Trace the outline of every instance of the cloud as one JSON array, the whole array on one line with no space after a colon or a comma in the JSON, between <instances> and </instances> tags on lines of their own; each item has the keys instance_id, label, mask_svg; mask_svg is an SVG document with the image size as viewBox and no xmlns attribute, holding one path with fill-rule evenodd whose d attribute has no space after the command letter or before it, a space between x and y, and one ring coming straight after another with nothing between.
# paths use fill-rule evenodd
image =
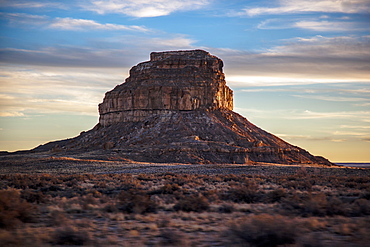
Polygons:
<instances>
[{"instance_id":1,"label":"cloud","mask_svg":"<svg viewBox=\"0 0 370 247\"><path fill-rule=\"evenodd\" d=\"M83 19L76 19L67 17L65 18L51 18L47 16L33 15L22 13L0 13L0 18L7 20L10 24L15 25L24 25L28 28L31 26L37 27L41 27L51 29L78 31L101 30L123 30L132 31L147 32L150 30L147 28L142 26L130 25L125 25L106 23L105 24L99 23L93 20Z\"/></svg>"},{"instance_id":2,"label":"cloud","mask_svg":"<svg viewBox=\"0 0 370 247\"><path fill-rule=\"evenodd\" d=\"M308 38L296 38L287 40L281 45L275 46L265 50L250 52L252 51L240 51L232 52L219 50L215 49L213 54L223 58L225 65L226 79L231 82L236 86L260 86L305 84L322 83L355 82L370 82L370 38L366 36L341 36L333 37L315 36Z\"/></svg>"},{"instance_id":3,"label":"cloud","mask_svg":"<svg viewBox=\"0 0 370 247\"><path fill-rule=\"evenodd\" d=\"M286 118L291 119L348 119L365 120L369 120L370 118L370 111L351 111L331 112L317 112L306 110L303 112L299 112L294 115L286 117Z\"/></svg>"},{"instance_id":4,"label":"cloud","mask_svg":"<svg viewBox=\"0 0 370 247\"><path fill-rule=\"evenodd\" d=\"M293 28L294 26L294 20L289 19L289 20L277 18L272 18L274 19L268 19L263 21L257 25L258 30L259 29L266 30L275 30Z\"/></svg>"},{"instance_id":5,"label":"cloud","mask_svg":"<svg viewBox=\"0 0 370 247\"><path fill-rule=\"evenodd\" d=\"M15 64L34 65L61 67L123 67L127 65L124 60L119 60L120 55L129 55L130 52L124 51L126 50L104 49L105 50L71 46L57 46L55 47L47 47L37 50L22 49L8 48L0 49L1 61L3 63Z\"/></svg>"},{"instance_id":6,"label":"cloud","mask_svg":"<svg viewBox=\"0 0 370 247\"><path fill-rule=\"evenodd\" d=\"M303 98L313 99L326 101L341 102L353 102L362 101L366 101L370 100L368 98L354 97L341 97L337 96L319 95L293 95L294 97Z\"/></svg>"},{"instance_id":7,"label":"cloud","mask_svg":"<svg viewBox=\"0 0 370 247\"><path fill-rule=\"evenodd\" d=\"M321 112L308 110L276 109L263 110L259 109L251 108L245 108L235 107L235 110L242 113L246 115L253 115L254 118L265 119L278 119L299 120L303 119L306 120L313 119L318 119L322 120L327 119L336 120L338 119L355 120L359 122L359 124L370 121L370 111L326 111Z\"/></svg>"},{"instance_id":8,"label":"cloud","mask_svg":"<svg viewBox=\"0 0 370 247\"><path fill-rule=\"evenodd\" d=\"M201 8L209 4L209 0L190 0L186 1L178 0L110 0L104 1L94 0L90 0L88 4L81 5L82 8L102 14L111 13L119 13L135 17L155 17L168 15L173 12L182 11L193 10Z\"/></svg>"},{"instance_id":9,"label":"cloud","mask_svg":"<svg viewBox=\"0 0 370 247\"><path fill-rule=\"evenodd\" d=\"M368 125L365 126L361 125L363 126L355 125L341 125L340 128L344 128L355 129L370 129L370 126Z\"/></svg>"},{"instance_id":10,"label":"cloud","mask_svg":"<svg viewBox=\"0 0 370 247\"><path fill-rule=\"evenodd\" d=\"M370 136L367 137L361 139L364 141L369 142L370 142Z\"/></svg>"},{"instance_id":11,"label":"cloud","mask_svg":"<svg viewBox=\"0 0 370 247\"><path fill-rule=\"evenodd\" d=\"M325 32L342 32L349 31L354 32L352 31L370 30L370 28L368 27L358 27L362 25L359 23L349 22L329 21L299 21L295 23L294 22L293 27L299 28Z\"/></svg>"},{"instance_id":12,"label":"cloud","mask_svg":"<svg viewBox=\"0 0 370 247\"><path fill-rule=\"evenodd\" d=\"M263 21L257 25L257 29L268 30L274 30L296 28L305 29L314 31L325 32L343 32L366 31L370 29L366 23L356 22L342 21L344 20L339 21L319 20L311 18L309 19L297 18L295 19L289 18L289 20L285 19L277 18L269 19Z\"/></svg>"},{"instance_id":13,"label":"cloud","mask_svg":"<svg viewBox=\"0 0 370 247\"><path fill-rule=\"evenodd\" d=\"M152 37L136 35L124 35L111 38L94 40L93 42L95 45L87 47L79 46L64 46L44 47L40 49L24 49L8 48L0 49L0 63L46 66L61 67L120 68L125 67L129 68L144 60L148 60L150 52L172 49L190 49L194 48L193 44L195 40L190 39L183 35L162 35L163 36Z\"/></svg>"},{"instance_id":14,"label":"cloud","mask_svg":"<svg viewBox=\"0 0 370 247\"><path fill-rule=\"evenodd\" d=\"M3 19L4 19L13 25L30 25L30 24L35 26L40 25L44 25L48 22L49 18L46 16L34 15L22 13L0 13L0 18Z\"/></svg>"},{"instance_id":15,"label":"cloud","mask_svg":"<svg viewBox=\"0 0 370 247\"><path fill-rule=\"evenodd\" d=\"M367 0L340 0L342 1L334 0L278 0L279 6L277 7L269 7L247 8L243 9L244 13L250 16L263 15L296 13L313 12L338 13L370 13L370 2Z\"/></svg>"},{"instance_id":16,"label":"cloud","mask_svg":"<svg viewBox=\"0 0 370 247\"><path fill-rule=\"evenodd\" d=\"M359 137L368 136L368 134L363 132L357 131L335 131L331 134L339 136L357 136Z\"/></svg>"},{"instance_id":17,"label":"cloud","mask_svg":"<svg viewBox=\"0 0 370 247\"><path fill-rule=\"evenodd\" d=\"M130 25L132 26L113 24L108 23L106 24L102 24L92 20L83 19L63 18L55 18L48 26L48 28L66 30L119 30L123 30L138 31L145 32L150 31L146 28L141 26L136 26Z\"/></svg>"},{"instance_id":18,"label":"cloud","mask_svg":"<svg viewBox=\"0 0 370 247\"><path fill-rule=\"evenodd\" d=\"M34 9L47 8L52 8L67 9L66 5L60 2L48 1L38 1L18 0L0 0L0 5L3 7L22 8L30 8Z\"/></svg>"},{"instance_id":19,"label":"cloud","mask_svg":"<svg viewBox=\"0 0 370 247\"><path fill-rule=\"evenodd\" d=\"M327 136L315 137L316 136L304 135L299 135L281 134L275 134L281 138L283 138L289 140L301 140L318 141L326 141L339 142L343 142L347 140L345 139L335 139L331 137Z\"/></svg>"},{"instance_id":20,"label":"cloud","mask_svg":"<svg viewBox=\"0 0 370 247\"><path fill-rule=\"evenodd\" d=\"M150 47L153 51L155 50L182 49L193 49L194 47L195 40L188 38L184 35L174 35L176 36L169 35L171 36L165 38L159 37L155 37L147 39L143 39L136 44L136 46L141 47L139 46Z\"/></svg>"},{"instance_id":21,"label":"cloud","mask_svg":"<svg viewBox=\"0 0 370 247\"><path fill-rule=\"evenodd\" d=\"M127 74L122 73L121 69L103 69L69 68L67 74L63 68L18 66L16 67L4 67L0 75L0 90L2 93L0 96L0 117L26 116L30 114L61 113L65 113L83 115L98 116L97 110L97 106L102 100L106 91L123 82Z\"/></svg>"},{"instance_id":22,"label":"cloud","mask_svg":"<svg viewBox=\"0 0 370 247\"><path fill-rule=\"evenodd\" d=\"M0 110L0 117L16 117L23 116L25 115L21 112L20 112L4 111Z\"/></svg>"},{"instance_id":23,"label":"cloud","mask_svg":"<svg viewBox=\"0 0 370 247\"><path fill-rule=\"evenodd\" d=\"M363 103L361 104L354 104L354 106L365 107L366 107L370 106L370 103Z\"/></svg>"},{"instance_id":24,"label":"cloud","mask_svg":"<svg viewBox=\"0 0 370 247\"><path fill-rule=\"evenodd\" d=\"M281 54L308 56L309 57L314 55L316 58L325 57L348 58L355 58L355 56L360 59L364 58L367 60L370 55L370 38L366 36L359 37L353 36L348 36L326 37L319 35L309 38L302 38L298 37L287 41L286 45L281 46L277 46L271 49L264 54L275 56Z\"/></svg>"}]
</instances>

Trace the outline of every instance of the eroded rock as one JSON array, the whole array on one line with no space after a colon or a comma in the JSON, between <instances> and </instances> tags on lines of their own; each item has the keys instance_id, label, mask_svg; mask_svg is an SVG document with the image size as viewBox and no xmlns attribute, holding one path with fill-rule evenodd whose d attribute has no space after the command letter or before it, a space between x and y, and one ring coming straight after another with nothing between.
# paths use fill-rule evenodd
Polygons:
<instances>
[{"instance_id":1,"label":"eroded rock","mask_svg":"<svg viewBox=\"0 0 370 247\"><path fill-rule=\"evenodd\" d=\"M99 122L102 126L107 126L114 123L121 122L134 122L141 121L147 117L156 114L167 114L173 111L188 111L200 109L218 109L225 108L231 110L233 109L233 94L231 89L226 85L225 78L222 70L223 64L222 60L202 50L188 51L154 52L150 55L151 61L141 63L133 67L130 71L130 75L123 84L119 85L111 91L107 92L103 101L99 106L100 117Z\"/></svg>"},{"instance_id":2,"label":"eroded rock","mask_svg":"<svg viewBox=\"0 0 370 247\"><path fill-rule=\"evenodd\" d=\"M314 156L305 150L292 145L252 124L246 119L233 111L233 92L226 84L224 75L222 71L223 64L222 60L202 50L188 51L154 52L150 54L150 61L141 63L133 67L130 71L130 75L123 84L116 86L113 90L106 93L103 101L99 106L100 119L98 124L92 129L74 138L46 144L34 149L34 151L45 151L53 149L57 144L61 152L70 153L87 153L91 155L127 160L150 162L179 163L245 163L262 162L288 164L315 164L332 165L329 161L321 157Z\"/></svg>"}]
</instances>

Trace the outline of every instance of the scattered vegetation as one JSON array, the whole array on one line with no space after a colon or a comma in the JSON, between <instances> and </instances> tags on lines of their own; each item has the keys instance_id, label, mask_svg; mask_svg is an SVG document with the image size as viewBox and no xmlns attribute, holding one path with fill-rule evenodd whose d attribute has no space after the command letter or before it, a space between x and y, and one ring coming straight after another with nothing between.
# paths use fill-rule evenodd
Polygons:
<instances>
[{"instance_id":1,"label":"scattered vegetation","mask_svg":"<svg viewBox=\"0 0 370 247\"><path fill-rule=\"evenodd\" d=\"M366 246L370 241L368 233L370 229L370 176L366 173L326 175L312 170L300 169L293 173L277 174L239 174L205 175L165 173L159 174L105 174L51 175L47 174L35 175L0 175L0 242L5 246L47 246L56 245L121 246L123 242L128 246L136 245L145 246L334 246Z\"/></svg>"}]
</instances>

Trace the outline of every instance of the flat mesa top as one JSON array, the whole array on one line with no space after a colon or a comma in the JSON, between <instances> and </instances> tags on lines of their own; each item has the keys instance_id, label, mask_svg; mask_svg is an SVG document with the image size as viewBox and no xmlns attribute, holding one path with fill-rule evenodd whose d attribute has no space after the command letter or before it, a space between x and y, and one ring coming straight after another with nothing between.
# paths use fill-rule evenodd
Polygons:
<instances>
[{"instance_id":1,"label":"flat mesa top","mask_svg":"<svg viewBox=\"0 0 370 247\"><path fill-rule=\"evenodd\" d=\"M212 55L208 52L203 50L183 50L181 51L172 51L156 52L152 52L150 55L150 61L157 61L176 56L186 58L184 57L192 58L196 59L196 58L200 59L209 57L207 58L211 58L220 59Z\"/></svg>"}]
</instances>

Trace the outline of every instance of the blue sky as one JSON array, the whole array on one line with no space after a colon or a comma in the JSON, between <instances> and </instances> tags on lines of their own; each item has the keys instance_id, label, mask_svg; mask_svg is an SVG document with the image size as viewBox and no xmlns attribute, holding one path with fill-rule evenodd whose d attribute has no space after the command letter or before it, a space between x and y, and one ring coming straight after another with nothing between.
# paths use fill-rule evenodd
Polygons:
<instances>
[{"instance_id":1,"label":"blue sky","mask_svg":"<svg viewBox=\"0 0 370 247\"><path fill-rule=\"evenodd\" d=\"M204 49L223 60L227 84L234 90L235 110L256 125L278 136L315 154L324 156L335 162L370 162L370 0L271 0L267 1L175 0L114 0L100 1L96 0L48 1L0 0L0 150L12 151L31 148L49 141L76 136L82 131L92 128L98 121L97 105L102 101L105 92L124 81L130 68L140 62L148 60L151 51L190 49Z\"/></svg>"}]
</instances>

